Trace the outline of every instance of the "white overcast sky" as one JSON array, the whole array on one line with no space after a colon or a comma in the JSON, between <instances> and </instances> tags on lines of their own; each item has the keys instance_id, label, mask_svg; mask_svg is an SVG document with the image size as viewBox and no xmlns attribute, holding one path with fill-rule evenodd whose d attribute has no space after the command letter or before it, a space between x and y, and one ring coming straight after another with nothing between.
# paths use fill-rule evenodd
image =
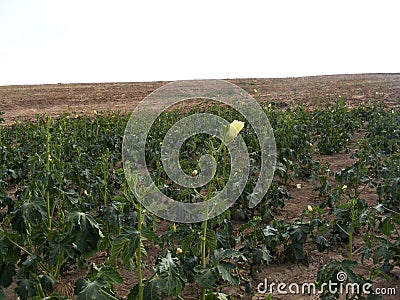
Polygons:
<instances>
[{"instance_id":1,"label":"white overcast sky","mask_svg":"<svg viewBox=\"0 0 400 300\"><path fill-rule=\"evenodd\" d=\"M400 72L399 46L400 26L400 6L396 0L356 1L349 0L319 1L283 0L265 1L155 1L143 0L139 1L35 0L0 0L0 85L44 83L142 81L212 78L267 77L285 77L326 74Z\"/></svg>"}]
</instances>

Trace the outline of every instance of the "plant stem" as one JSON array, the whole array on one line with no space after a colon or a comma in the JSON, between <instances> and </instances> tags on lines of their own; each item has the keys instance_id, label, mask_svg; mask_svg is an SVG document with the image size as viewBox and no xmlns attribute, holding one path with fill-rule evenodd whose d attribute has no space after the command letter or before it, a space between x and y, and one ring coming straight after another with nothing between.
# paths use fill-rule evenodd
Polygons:
<instances>
[{"instance_id":1,"label":"plant stem","mask_svg":"<svg viewBox=\"0 0 400 300\"><path fill-rule=\"evenodd\" d=\"M7 237L8 240L18 248L30 256L33 256L33 254L29 251L23 247L21 246L10 238L11 237ZM44 266L41 262L37 261L38 265L42 268L42 270L49 274L51 274L45 265Z\"/></svg>"},{"instance_id":2,"label":"plant stem","mask_svg":"<svg viewBox=\"0 0 400 300\"><path fill-rule=\"evenodd\" d=\"M202 261L202 266L205 267L207 262L206 261L206 242L208 219L207 219L203 221L203 227L201 241L201 250L202 258L201 263ZM206 196L206 200L207 202L210 198L213 186L213 182L211 182L208 188L207 194ZM208 210L208 206L206 206L207 212Z\"/></svg>"},{"instance_id":3,"label":"plant stem","mask_svg":"<svg viewBox=\"0 0 400 300\"><path fill-rule=\"evenodd\" d=\"M203 268L207 266L207 262L206 259L207 255L206 251L207 233L208 218L206 218L203 222L202 234L201 239L201 263ZM217 176L214 176L208 188L207 194L205 200L207 204L211 196L212 191L214 184L214 178ZM218 162L219 153L223 147L223 143L222 142L220 146L218 149L215 154L215 172ZM206 295L207 290L204 288L202 288L201 296L201 300L204 300ZM206 205L206 210L208 214L208 205Z\"/></svg>"},{"instance_id":4,"label":"plant stem","mask_svg":"<svg viewBox=\"0 0 400 300\"><path fill-rule=\"evenodd\" d=\"M137 276L138 274L138 284L139 290L138 295L138 299L141 300L143 299L143 295L144 287L142 275L141 260L141 251L142 235L141 237L142 224L143 220L142 219L142 206L140 201L138 201L138 228L137 227L139 234L139 246L136 252Z\"/></svg>"},{"instance_id":5,"label":"plant stem","mask_svg":"<svg viewBox=\"0 0 400 300\"><path fill-rule=\"evenodd\" d=\"M60 255L58 259L57 258L57 262L54 273L53 274L54 279L58 279L58 275L59 276L62 265L68 261L68 259L63 259L63 255Z\"/></svg>"},{"instance_id":6,"label":"plant stem","mask_svg":"<svg viewBox=\"0 0 400 300\"><path fill-rule=\"evenodd\" d=\"M335 225L341 230L341 231L347 235L349 235L349 233L345 230L338 224Z\"/></svg>"},{"instance_id":7,"label":"plant stem","mask_svg":"<svg viewBox=\"0 0 400 300\"><path fill-rule=\"evenodd\" d=\"M109 299L114 300L119 300L119 299L115 297L108 292L106 290L102 289L102 293L104 293Z\"/></svg>"},{"instance_id":8,"label":"plant stem","mask_svg":"<svg viewBox=\"0 0 400 300\"><path fill-rule=\"evenodd\" d=\"M349 259L352 260L353 258L353 237L355 218L355 203L356 199L351 199L351 223L348 236L349 238Z\"/></svg>"},{"instance_id":9,"label":"plant stem","mask_svg":"<svg viewBox=\"0 0 400 300\"><path fill-rule=\"evenodd\" d=\"M353 250L352 252L353 244L353 233L352 235L351 231L350 229L349 238L349 259L352 260L353 258Z\"/></svg>"},{"instance_id":10,"label":"plant stem","mask_svg":"<svg viewBox=\"0 0 400 300\"><path fill-rule=\"evenodd\" d=\"M49 181L50 171L51 149L50 146L51 138L50 129L51 123L51 119L50 117L46 117L45 123L46 129L46 163L45 167L46 171L46 190L45 194L46 200L46 205L48 224L47 226L50 233L52 226L51 208L50 201Z\"/></svg>"},{"instance_id":11,"label":"plant stem","mask_svg":"<svg viewBox=\"0 0 400 300\"><path fill-rule=\"evenodd\" d=\"M104 206L107 206L107 199L108 195L107 194L108 190L108 186L106 185L108 184L109 160L110 155L109 154L109 150L107 147L103 160L103 167L102 165L103 171L104 189L104 196L103 200L104 202Z\"/></svg>"},{"instance_id":12,"label":"plant stem","mask_svg":"<svg viewBox=\"0 0 400 300\"><path fill-rule=\"evenodd\" d=\"M392 213L399 215L399 212L397 212L386 207L387 206L382 206L384 209Z\"/></svg>"}]
</instances>

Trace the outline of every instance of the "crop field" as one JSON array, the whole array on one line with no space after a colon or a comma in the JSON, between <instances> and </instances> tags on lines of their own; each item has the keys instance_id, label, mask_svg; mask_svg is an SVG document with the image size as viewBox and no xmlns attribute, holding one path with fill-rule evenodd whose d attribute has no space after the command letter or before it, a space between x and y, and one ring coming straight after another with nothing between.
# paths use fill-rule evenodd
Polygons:
<instances>
[{"instance_id":1,"label":"crop field","mask_svg":"<svg viewBox=\"0 0 400 300\"><path fill-rule=\"evenodd\" d=\"M336 76L267 80L238 79L231 81L246 90L259 102L271 124L276 142L277 158L274 178L265 196L257 206L249 209L248 202L260 173L260 145L255 132L244 117L234 109L200 100L163 112L154 123L146 140L146 162L153 182L168 197L187 203L205 201L225 187L231 168L230 155L215 137L205 134L198 134L186 140L179 151L180 165L187 175L195 177L200 172L199 157L208 154L217 157L217 168L212 181L201 188L184 188L170 179L163 168L161 146L169 129L183 117L202 112L219 116L230 122L243 121L245 126L240 132L249 153L250 173L243 192L230 209L210 220L197 223L175 223L157 217L142 205L135 190L130 188L122 164L123 135L131 112L141 99L164 83L25 86L0 87L0 299L194 299L398 299L400 292L400 75L342 75Z\"/></svg>"}]
</instances>

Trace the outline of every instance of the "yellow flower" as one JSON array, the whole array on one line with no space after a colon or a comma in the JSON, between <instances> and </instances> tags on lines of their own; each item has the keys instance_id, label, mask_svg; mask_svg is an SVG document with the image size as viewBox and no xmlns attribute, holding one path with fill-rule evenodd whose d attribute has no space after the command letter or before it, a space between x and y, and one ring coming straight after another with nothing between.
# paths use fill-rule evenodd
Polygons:
<instances>
[{"instance_id":1,"label":"yellow flower","mask_svg":"<svg viewBox=\"0 0 400 300\"><path fill-rule=\"evenodd\" d=\"M227 133L227 136L228 142L232 141L240 132L244 127L244 122L235 120L229 125Z\"/></svg>"},{"instance_id":2,"label":"yellow flower","mask_svg":"<svg viewBox=\"0 0 400 300\"><path fill-rule=\"evenodd\" d=\"M181 248L177 248L176 250L176 254L179 255L183 253L183 250Z\"/></svg>"},{"instance_id":3,"label":"yellow flower","mask_svg":"<svg viewBox=\"0 0 400 300\"><path fill-rule=\"evenodd\" d=\"M342 188L344 190L348 189L347 188L347 185L343 185Z\"/></svg>"},{"instance_id":4,"label":"yellow flower","mask_svg":"<svg viewBox=\"0 0 400 300\"><path fill-rule=\"evenodd\" d=\"M313 207L310 205L308 205L307 209L310 213L311 212L313 211Z\"/></svg>"},{"instance_id":5,"label":"yellow flower","mask_svg":"<svg viewBox=\"0 0 400 300\"><path fill-rule=\"evenodd\" d=\"M198 173L198 171L197 170L193 170L191 174L193 177L197 175Z\"/></svg>"}]
</instances>

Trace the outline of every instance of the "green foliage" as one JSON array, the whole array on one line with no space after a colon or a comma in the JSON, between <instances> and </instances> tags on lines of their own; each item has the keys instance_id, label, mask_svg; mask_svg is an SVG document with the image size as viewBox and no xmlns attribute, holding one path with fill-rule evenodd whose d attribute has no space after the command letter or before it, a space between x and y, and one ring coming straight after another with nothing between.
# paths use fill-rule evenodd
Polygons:
<instances>
[{"instance_id":1,"label":"green foliage","mask_svg":"<svg viewBox=\"0 0 400 300\"><path fill-rule=\"evenodd\" d=\"M160 256L157 261L155 268L155 273L149 280L144 282L143 299L155 300L162 299L169 296L178 296L183 289L186 283L186 279L180 266L177 258L172 256L170 252L166 252L165 256ZM130 300L135 300L139 298L139 287L137 283L130 291L128 298Z\"/></svg>"},{"instance_id":2,"label":"green foliage","mask_svg":"<svg viewBox=\"0 0 400 300\"><path fill-rule=\"evenodd\" d=\"M16 282L17 286L16 290L21 300L27 300L33 298L37 293L35 288L38 284L38 282L35 278L31 277L27 278L20 272L17 277Z\"/></svg>"},{"instance_id":3,"label":"green foliage","mask_svg":"<svg viewBox=\"0 0 400 300\"><path fill-rule=\"evenodd\" d=\"M152 231L147 229L138 230L130 229L125 229L123 233L114 239L111 251L110 258L111 261L115 261L118 256L121 256L122 261L124 265L128 270L132 270L134 265L134 259L137 251L139 247L144 255L146 254L143 243L147 238L155 241L159 241L159 237Z\"/></svg>"},{"instance_id":4,"label":"green foliage","mask_svg":"<svg viewBox=\"0 0 400 300\"><path fill-rule=\"evenodd\" d=\"M5 287L5 288L10 286L13 280L13 278L16 274L16 268L15 263L18 259L18 253L15 247L8 238L7 233L0 229L0 286Z\"/></svg>"},{"instance_id":5,"label":"green foliage","mask_svg":"<svg viewBox=\"0 0 400 300\"><path fill-rule=\"evenodd\" d=\"M357 297L359 300L362 296L364 287L371 287L371 280L364 277L363 275L355 273L353 269L359 264L355 261L348 260L340 261L336 261L334 260L323 266L318 270L317 278L315 283L317 288L323 292L320 295L321 299L338 299L342 291L346 291L346 285L352 287L352 285L347 284L355 284L354 288L348 288L347 296ZM331 283L334 289L329 290L328 283ZM371 289L369 288L369 292L372 293ZM382 299L378 297L377 299Z\"/></svg>"},{"instance_id":6,"label":"green foliage","mask_svg":"<svg viewBox=\"0 0 400 300\"><path fill-rule=\"evenodd\" d=\"M155 282L151 281L152 282L146 282L145 285L143 293L143 299L156 300L157 300L161 299L158 293L158 291L157 286ZM139 287L137 283L130 291L127 298L129 300L137 300L139 296Z\"/></svg>"},{"instance_id":7,"label":"green foliage","mask_svg":"<svg viewBox=\"0 0 400 300\"><path fill-rule=\"evenodd\" d=\"M91 252L97 250L97 244L100 239L104 237L101 231L98 223L89 214L76 211L68 214L68 219L72 221L71 234L76 241L77 248L81 253L86 254Z\"/></svg>"},{"instance_id":8,"label":"green foliage","mask_svg":"<svg viewBox=\"0 0 400 300\"><path fill-rule=\"evenodd\" d=\"M183 290L186 280L181 269L177 263L178 259L177 258L173 258L170 252L167 252L166 256L161 258L156 266L156 273L158 277L154 279L154 282L159 290L160 290L162 295L165 296L179 295L179 293Z\"/></svg>"},{"instance_id":9,"label":"green foliage","mask_svg":"<svg viewBox=\"0 0 400 300\"><path fill-rule=\"evenodd\" d=\"M329 155L340 151L341 150L346 149L355 130L360 129L361 123L357 114L353 111L348 109L344 101L341 100L334 104L327 104L325 107L318 110L314 113L313 120L315 121L314 126L316 134L315 142L317 145L319 153Z\"/></svg>"},{"instance_id":10,"label":"green foliage","mask_svg":"<svg viewBox=\"0 0 400 300\"><path fill-rule=\"evenodd\" d=\"M334 278L340 270L346 272L350 282L370 282L377 276L388 276L400 263L399 211L400 199L400 111L386 109L379 105L351 109L340 100L312 110L301 106L283 111L273 108L264 109L272 125L277 145L277 165L274 179L265 197L257 207L249 210L248 201L259 175L260 147L252 126L244 127L242 134L249 152L250 174L244 191L230 210L208 222L205 228L200 224L173 224L164 232L156 231L156 219L143 209L128 187L121 164L121 146L128 116L100 112L91 117L66 114L56 119L39 116L35 122L22 122L0 127L0 300L5 298L4 289L15 283L18 296L22 299L63 298L52 291L55 283L62 279L69 268L87 268L91 258L101 250L108 255L105 265L91 266L88 275L74 283L78 299L118 299L113 286L123 282L116 268L121 265L140 274L142 283L133 286L127 299L162 299L172 296L178 297L188 282L195 282L202 288L209 289L204 299L231 299L219 290L222 285L238 285L237 267L245 269L251 277L267 263L300 262L307 264L306 243L322 252L337 247L347 247L350 256L357 250L361 261L369 260L372 265L368 278L355 273L356 258L341 262L335 261L321 268L317 276L317 283ZM190 111L174 111L163 113L153 125L146 143L146 156L152 178L164 193L178 201L193 202L201 201L205 190L184 189L170 180L164 171L160 156L160 144L171 125L186 115L204 111L200 106ZM310 212L305 208L300 217L294 221L282 220L280 212L291 199L291 185L296 178L318 181L319 202ZM214 138L200 133L184 142L180 150L181 166L187 174L198 168L198 156L212 153L221 143ZM224 188L231 166L229 153L221 150L212 193ZM352 161L334 174L315 157L345 152ZM142 276L142 255L156 243L163 249L148 279ZM244 120L238 111L217 107L207 107L207 112L222 116L229 121ZM377 195L378 203L364 200L366 191ZM354 249L352 240L357 237L363 239L363 244ZM337 297L323 293L325 299ZM202 252L207 265L202 264ZM354 135L362 137L354 142Z\"/></svg>"},{"instance_id":11,"label":"green foliage","mask_svg":"<svg viewBox=\"0 0 400 300\"><path fill-rule=\"evenodd\" d=\"M113 290L113 284L120 284L124 281L120 275L113 267L104 265L102 266L98 266L92 263L92 267L87 277L79 279L76 283L75 292L78 296L77 300L102 299L106 300L113 299L117 299Z\"/></svg>"},{"instance_id":12,"label":"green foliage","mask_svg":"<svg viewBox=\"0 0 400 300\"><path fill-rule=\"evenodd\" d=\"M239 285L239 278L231 273L236 267L232 260L235 259L246 259L240 252L233 249L217 249L212 252L209 265L205 266L198 266L194 269L196 273L195 280L202 288L211 289L216 283L218 278L220 278L224 281L232 285Z\"/></svg>"},{"instance_id":13,"label":"green foliage","mask_svg":"<svg viewBox=\"0 0 400 300\"><path fill-rule=\"evenodd\" d=\"M270 227L263 229L260 225L261 221L261 217L254 217L253 219L246 223L242 225L240 229L243 233L240 238L243 246L240 250L246 258L250 264L250 275L253 276L256 271L260 271L263 264L269 264L273 259L267 247L264 243L265 237L264 230L268 231Z\"/></svg>"}]
</instances>

